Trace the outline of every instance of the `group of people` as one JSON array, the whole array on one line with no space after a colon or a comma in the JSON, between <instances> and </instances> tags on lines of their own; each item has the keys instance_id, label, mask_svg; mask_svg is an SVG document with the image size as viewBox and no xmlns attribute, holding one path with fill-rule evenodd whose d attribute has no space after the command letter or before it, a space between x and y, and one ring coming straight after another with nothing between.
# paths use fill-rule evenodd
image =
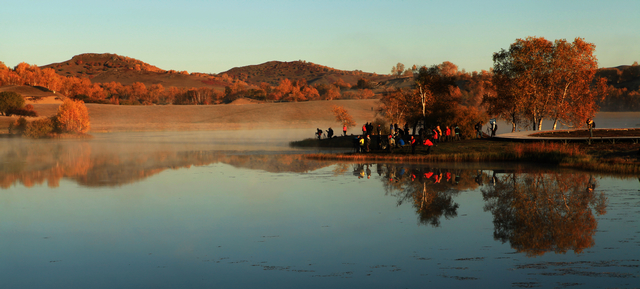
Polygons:
<instances>
[{"instance_id":1,"label":"group of people","mask_svg":"<svg viewBox=\"0 0 640 289\"><path fill-rule=\"evenodd\" d=\"M332 128L330 126L326 132L326 137L329 139L334 137L334 132ZM316 134L318 139L321 139L322 137L323 132L322 129L318 128L317 129ZM346 129L345 131L345 136L346 134Z\"/></svg>"},{"instance_id":2,"label":"group of people","mask_svg":"<svg viewBox=\"0 0 640 289\"><path fill-rule=\"evenodd\" d=\"M412 153L415 154L416 146L421 145L427 147L426 154L430 153L431 147L441 142L457 140L461 140L461 131L458 125L446 126L443 131L439 125L429 129L421 128L418 135L412 135L409 129L409 125L405 123L404 127L400 127L396 124L390 124L388 134L383 138L383 132L380 125L375 126L370 123L365 123L362 127L362 135L354 138L354 147L356 152L368 152L373 148L375 149L386 150L391 153L394 148L398 148L407 145L411 145Z\"/></svg>"},{"instance_id":3,"label":"group of people","mask_svg":"<svg viewBox=\"0 0 640 289\"><path fill-rule=\"evenodd\" d=\"M489 128L490 135L491 137L495 137L498 127L498 126L496 121L492 119L490 122L490 130ZM478 122L475 126L476 134L476 138L483 138L483 134L482 130L483 124L482 122Z\"/></svg>"}]
</instances>

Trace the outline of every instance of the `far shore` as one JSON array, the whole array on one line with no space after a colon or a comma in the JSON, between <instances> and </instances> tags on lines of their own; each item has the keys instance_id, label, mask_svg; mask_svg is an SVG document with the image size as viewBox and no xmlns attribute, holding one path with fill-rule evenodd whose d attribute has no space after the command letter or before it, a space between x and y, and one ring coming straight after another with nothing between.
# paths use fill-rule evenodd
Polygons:
<instances>
[{"instance_id":1,"label":"far shore","mask_svg":"<svg viewBox=\"0 0 640 289\"><path fill-rule=\"evenodd\" d=\"M336 121L331 109L332 105L342 106L349 112L357 123L361 124L375 120L375 111L378 105L378 99L366 100L342 100L299 102L282 103L205 105L163 105L137 106L97 104L90 103L86 104L89 111L91 126L90 133L120 132L163 131L239 130L268 129L311 129L320 128L326 131L330 126L336 131L341 131L341 125ZM34 103L34 108L41 117L48 117L56 114L59 104L48 104ZM14 122L18 117L0 116L0 131L7 132L10 123Z\"/></svg>"},{"instance_id":2,"label":"far shore","mask_svg":"<svg viewBox=\"0 0 640 289\"><path fill-rule=\"evenodd\" d=\"M213 105L152 105L148 106L138 105L134 106L98 104L87 103L92 127L89 133L162 131L252 130L261 129L309 129L314 131L319 128L325 131L331 126L337 134L341 134L341 125L336 121L331 109L332 105L343 106L352 116L358 125L349 130L348 134L360 134L360 125L376 120L376 110L379 104L377 99L365 100L341 100L254 104L256 103ZM640 112L600 112L594 118L599 128L640 128ZM41 117L48 117L56 114L59 103L47 103L37 102L32 104ZM7 132L10 123L14 122L18 117L0 116L0 133ZM506 122L498 121L498 134L510 132L511 128ZM551 122L547 121L543 123L543 130L551 129Z\"/></svg>"}]
</instances>

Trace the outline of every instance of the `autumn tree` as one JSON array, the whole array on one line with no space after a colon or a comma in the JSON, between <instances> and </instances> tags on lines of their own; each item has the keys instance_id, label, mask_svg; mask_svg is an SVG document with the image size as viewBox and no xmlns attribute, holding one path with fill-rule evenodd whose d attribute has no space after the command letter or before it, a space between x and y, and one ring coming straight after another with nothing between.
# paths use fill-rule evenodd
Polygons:
<instances>
[{"instance_id":1,"label":"autumn tree","mask_svg":"<svg viewBox=\"0 0 640 289\"><path fill-rule=\"evenodd\" d=\"M392 67L391 72L392 75L396 76L396 78L398 78L403 75L403 74L405 70L405 65L401 63L397 63L396 65Z\"/></svg>"},{"instance_id":2,"label":"autumn tree","mask_svg":"<svg viewBox=\"0 0 640 289\"><path fill-rule=\"evenodd\" d=\"M391 123L403 123L407 120L410 109L410 100L414 94L410 89L392 88L388 88L382 95L377 113Z\"/></svg>"},{"instance_id":3,"label":"autumn tree","mask_svg":"<svg viewBox=\"0 0 640 289\"><path fill-rule=\"evenodd\" d=\"M90 127L90 123L88 111L83 101L79 100L74 100L67 98L59 108L55 118L56 125L60 132L65 133L85 133L89 131Z\"/></svg>"},{"instance_id":4,"label":"autumn tree","mask_svg":"<svg viewBox=\"0 0 640 289\"><path fill-rule=\"evenodd\" d=\"M554 128L558 120L575 125L581 125L585 119L594 115L598 108L596 102L597 90L591 85L597 66L597 61L593 53L596 46L577 37L572 44L564 40L549 41L542 37L529 37L525 39L517 39L508 50L503 49L493 55L494 65L494 83L497 88L497 95L487 100L490 113L508 121L515 127L517 121L522 118L530 120L534 130L540 130L544 118L554 119Z\"/></svg>"},{"instance_id":5,"label":"autumn tree","mask_svg":"<svg viewBox=\"0 0 640 289\"><path fill-rule=\"evenodd\" d=\"M352 117L344 107L340 106L332 105L332 111L335 117L337 122L341 123L342 126L346 126L348 128L354 127L356 124Z\"/></svg>"},{"instance_id":6,"label":"autumn tree","mask_svg":"<svg viewBox=\"0 0 640 289\"><path fill-rule=\"evenodd\" d=\"M15 92L7 91L3 91L5 92L0 92L0 113L3 115L7 115L7 112L15 109L19 109L23 107L25 102L23 96Z\"/></svg>"},{"instance_id":7,"label":"autumn tree","mask_svg":"<svg viewBox=\"0 0 640 289\"><path fill-rule=\"evenodd\" d=\"M412 119L417 122L418 119L422 119L425 124L428 122L427 115L431 121L440 123L450 121L452 117L451 111L460 100L452 98L452 92L456 85L454 76L448 74L444 74L438 65L434 65L430 67L423 66L418 69L417 74L414 75L414 90L415 96L412 103L418 103L413 105L414 110Z\"/></svg>"},{"instance_id":8,"label":"autumn tree","mask_svg":"<svg viewBox=\"0 0 640 289\"><path fill-rule=\"evenodd\" d=\"M330 100L337 99L341 97L340 89L337 87L333 85L327 84L319 84L314 87L318 91L320 98L321 99L326 100Z\"/></svg>"}]
</instances>

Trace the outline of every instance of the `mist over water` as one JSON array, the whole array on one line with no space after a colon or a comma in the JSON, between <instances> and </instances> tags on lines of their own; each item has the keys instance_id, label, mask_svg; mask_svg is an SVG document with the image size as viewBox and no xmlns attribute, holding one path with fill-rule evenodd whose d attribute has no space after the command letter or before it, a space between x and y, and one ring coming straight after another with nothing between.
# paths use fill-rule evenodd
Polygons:
<instances>
[{"instance_id":1,"label":"mist over water","mask_svg":"<svg viewBox=\"0 0 640 289\"><path fill-rule=\"evenodd\" d=\"M557 287L600 288L637 286L640 276L639 229L640 183L638 176L612 176L520 164L487 163L422 165L375 163L342 163L307 160L299 154L318 150L289 148L288 141L313 137L314 129L195 132L150 132L94 134L94 138L83 140L50 140L0 139L0 267L0 277L5 288L182 288L186 287L259 288L448 287Z\"/></svg>"}]
</instances>

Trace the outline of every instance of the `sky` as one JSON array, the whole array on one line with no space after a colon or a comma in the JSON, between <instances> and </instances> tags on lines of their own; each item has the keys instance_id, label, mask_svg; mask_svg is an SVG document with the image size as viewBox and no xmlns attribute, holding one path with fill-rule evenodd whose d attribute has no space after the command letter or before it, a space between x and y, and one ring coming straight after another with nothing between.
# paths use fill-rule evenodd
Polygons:
<instances>
[{"instance_id":1,"label":"sky","mask_svg":"<svg viewBox=\"0 0 640 289\"><path fill-rule=\"evenodd\" d=\"M11 68L22 62L40 66L69 60L75 55L86 53L111 53L134 58L166 70L208 73L220 73L235 67L260 64L270 61L291 61L302 60L342 70L353 70L389 74L394 64L403 63L406 67L439 64L447 60L468 71L489 70L493 66L492 55L521 38L532 36L543 37L549 40L564 39L572 42L577 36L596 45L596 55L600 67L614 67L640 61L640 1L636 0L535 0L431 1L427 0L359 1L341 0L308 1L304 0L246 1L157 0L147 1L125 0L98 1L76 0L39 1L23 0L3 2L0 20L0 60Z\"/></svg>"}]
</instances>

